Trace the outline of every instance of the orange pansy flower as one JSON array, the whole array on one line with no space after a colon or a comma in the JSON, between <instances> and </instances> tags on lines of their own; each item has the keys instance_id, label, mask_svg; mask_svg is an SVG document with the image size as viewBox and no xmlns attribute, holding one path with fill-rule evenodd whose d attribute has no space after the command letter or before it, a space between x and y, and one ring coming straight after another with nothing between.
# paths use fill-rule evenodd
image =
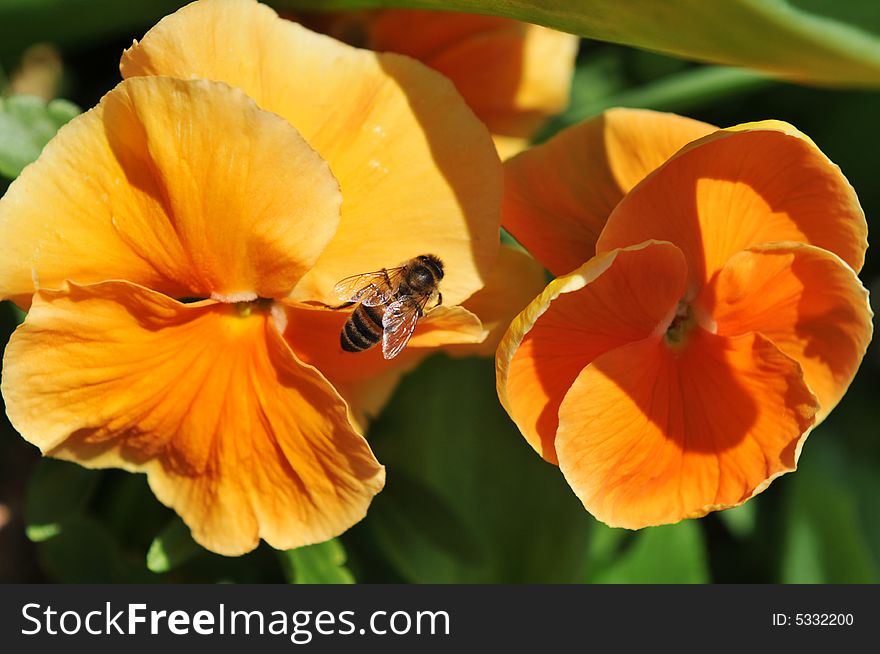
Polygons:
<instances>
[{"instance_id":1,"label":"orange pansy flower","mask_svg":"<svg viewBox=\"0 0 880 654\"><path fill-rule=\"evenodd\" d=\"M570 129L507 162L503 223L558 278L513 321L499 348L496 361L499 398L530 444L548 461L556 463L589 512L609 525L633 528L669 523L742 503L765 488L776 477L795 468L806 435L841 399L864 355L872 330L867 294L856 275L865 257L867 226L856 195L837 167L805 136L787 124L770 120L723 130L675 115L633 110L613 110Z\"/></svg>"},{"instance_id":2,"label":"orange pansy flower","mask_svg":"<svg viewBox=\"0 0 880 654\"><path fill-rule=\"evenodd\" d=\"M313 15L306 22L327 33L374 50L399 53L415 58L447 76L453 82L468 104L491 131L501 157L505 159L524 149L538 129L551 117L561 112L567 107L579 40L577 36L503 17L440 11L400 10L381 10L368 12L347 12Z\"/></svg>"},{"instance_id":3,"label":"orange pansy flower","mask_svg":"<svg viewBox=\"0 0 880 654\"><path fill-rule=\"evenodd\" d=\"M489 135L446 78L409 58L357 50L285 20L253 0L205 0L165 18L123 56L124 81L96 106L64 127L0 200L0 233L7 248L0 265L0 293L31 311L11 340L4 358L2 389L10 419L23 436L47 454L94 467L117 467L146 473L155 495L181 515L200 544L222 554L240 554L255 547L261 537L276 548L292 548L336 536L362 517L384 480L384 471L355 425L384 401L401 371L436 346L481 341L512 305L484 300L508 295L485 284L503 268L513 277L529 267L498 254L501 166ZM349 313L326 308L339 303L332 286L343 277L394 265L425 252L444 260L443 306L426 314L401 359L387 362L373 351L355 355L339 353L339 332ZM486 326L465 304L485 315Z\"/></svg>"}]
</instances>

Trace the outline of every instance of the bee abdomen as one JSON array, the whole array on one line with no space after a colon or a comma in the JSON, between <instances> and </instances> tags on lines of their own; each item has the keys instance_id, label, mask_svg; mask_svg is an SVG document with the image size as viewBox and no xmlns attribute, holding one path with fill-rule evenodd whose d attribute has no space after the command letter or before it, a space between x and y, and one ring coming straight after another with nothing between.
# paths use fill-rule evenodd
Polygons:
<instances>
[{"instance_id":1,"label":"bee abdomen","mask_svg":"<svg viewBox=\"0 0 880 654\"><path fill-rule=\"evenodd\" d=\"M358 305L347 320L340 334L340 343L343 350L350 352L359 352L373 347L381 340L383 333L381 308Z\"/></svg>"}]
</instances>

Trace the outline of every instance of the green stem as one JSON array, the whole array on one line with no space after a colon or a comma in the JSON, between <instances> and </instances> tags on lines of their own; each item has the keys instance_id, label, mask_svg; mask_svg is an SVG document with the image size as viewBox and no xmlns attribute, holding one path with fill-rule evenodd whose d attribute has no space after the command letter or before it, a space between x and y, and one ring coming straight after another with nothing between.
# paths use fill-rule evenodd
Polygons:
<instances>
[{"instance_id":1,"label":"green stem","mask_svg":"<svg viewBox=\"0 0 880 654\"><path fill-rule=\"evenodd\" d=\"M664 111L685 112L723 101L777 83L773 79L756 72L720 66L703 66L684 71L641 86L616 93L580 106L573 107L550 123L536 140L541 141L560 130L597 114L611 107L643 108Z\"/></svg>"}]
</instances>

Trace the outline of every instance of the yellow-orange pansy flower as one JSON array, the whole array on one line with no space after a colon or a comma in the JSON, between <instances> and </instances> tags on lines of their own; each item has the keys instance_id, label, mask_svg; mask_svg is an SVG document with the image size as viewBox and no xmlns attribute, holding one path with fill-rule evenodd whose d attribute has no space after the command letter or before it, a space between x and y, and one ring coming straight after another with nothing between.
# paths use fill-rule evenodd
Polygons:
<instances>
[{"instance_id":1,"label":"yellow-orange pansy flower","mask_svg":"<svg viewBox=\"0 0 880 654\"><path fill-rule=\"evenodd\" d=\"M505 159L524 149L533 135L551 117L567 107L579 39L574 35L502 17L440 11L400 10L381 10L369 12L349 12L314 15L307 20L308 24L337 37L379 51L395 52L415 58L447 76L492 134L500 155Z\"/></svg>"},{"instance_id":2,"label":"yellow-orange pansy flower","mask_svg":"<svg viewBox=\"0 0 880 654\"><path fill-rule=\"evenodd\" d=\"M724 130L673 115L633 110L614 110L564 132L507 163L503 223L558 277L511 325L497 352L499 398L530 444L548 461L556 463L588 511L608 525L635 528L672 522L740 504L765 488L776 477L795 468L806 434L836 405L852 380L872 334L867 294L857 278L867 244L865 219L854 192L842 174L808 138L787 124L769 120Z\"/></svg>"},{"instance_id":3,"label":"yellow-orange pansy flower","mask_svg":"<svg viewBox=\"0 0 880 654\"><path fill-rule=\"evenodd\" d=\"M123 57L124 81L94 108L65 126L0 201L0 230L7 254L0 262L0 294L31 310L5 353L2 388L10 419L23 436L46 453L93 467L115 467L145 472L157 497L181 515L201 545L223 554L239 554L255 547L261 537L276 548L291 548L336 536L362 517L384 481L384 470L351 420L377 408L405 364L440 344L482 341L488 327L462 305L498 295L484 283L497 272L501 166L489 135L446 78L407 57L358 50L281 19L270 9L251 0L205 0L164 19ZM444 306L426 314L397 368L371 353L350 356L340 370L332 369L344 313L326 307L339 304L332 287L342 277L394 265L428 251L445 261Z\"/></svg>"}]
</instances>

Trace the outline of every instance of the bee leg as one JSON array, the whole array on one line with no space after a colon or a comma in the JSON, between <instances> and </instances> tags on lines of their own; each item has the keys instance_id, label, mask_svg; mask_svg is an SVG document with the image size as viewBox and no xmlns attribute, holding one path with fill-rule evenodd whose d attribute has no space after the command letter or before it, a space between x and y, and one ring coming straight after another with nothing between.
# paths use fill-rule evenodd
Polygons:
<instances>
[{"instance_id":1,"label":"bee leg","mask_svg":"<svg viewBox=\"0 0 880 654\"><path fill-rule=\"evenodd\" d=\"M442 305L442 293L438 291L437 298L437 300L435 306L439 306Z\"/></svg>"},{"instance_id":2,"label":"bee leg","mask_svg":"<svg viewBox=\"0 0 880 654\"><path fill-rule=\"evenodd\" d=\"M356 304L356 302L346 302L336 306L333 306L327 307L332 310L337 310L345 308L347 308Z\"/></svg>"}]
</instances>

